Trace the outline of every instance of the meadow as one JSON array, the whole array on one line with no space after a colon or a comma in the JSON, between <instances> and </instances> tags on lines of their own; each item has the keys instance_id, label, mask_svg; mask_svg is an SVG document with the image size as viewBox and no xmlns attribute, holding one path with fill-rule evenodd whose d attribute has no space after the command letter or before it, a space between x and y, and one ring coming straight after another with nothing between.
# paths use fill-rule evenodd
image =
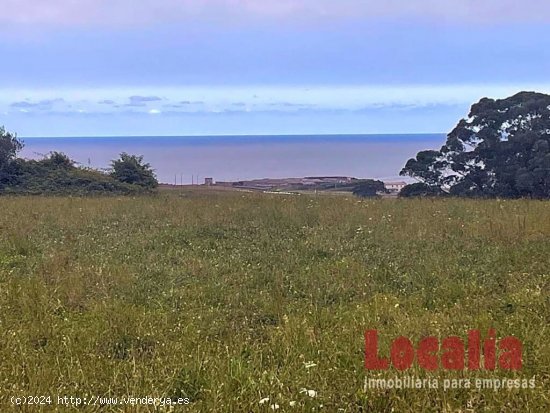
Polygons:
<instances>
[{"instance_id":1,"label":"meadow","mask_svg":"<svg viewBox=\"0 0 550 413\"><path fill-rule=\"evenodd\" d=\"M0 197L0 411L150 412L155 411L220 412L550 412L550 294L550 202L522 200L372 200L343 196L291 196L203 190L130 198ZM388 354L391 341L402 334L415 342L427 335L442 337L457 335L465 339L469 329L478 329L484 334L495 327L498 337L514 335L523 341L523 368L519 371L424 371L416 366L407 372L366 370L364 366L364 330L379 329L381 354ZM367 378L405 375L427 378L536 378L536 389L493 390L489 389L369 389L364 385ZM11 406L10 397L31 395L93 397L189 397L191 404L179 407L125 406Z\"/></svg>"}]
</instances>

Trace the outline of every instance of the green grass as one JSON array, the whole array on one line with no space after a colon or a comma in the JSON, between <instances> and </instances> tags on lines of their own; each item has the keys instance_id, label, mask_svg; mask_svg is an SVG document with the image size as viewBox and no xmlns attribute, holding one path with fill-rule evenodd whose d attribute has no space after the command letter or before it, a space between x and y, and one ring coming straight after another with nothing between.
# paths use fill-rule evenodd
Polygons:
<instances>
[{"instance_id":1,"label":"green grass","mask_svg":"<svg viewBox=\"0 0 550 413\"><path fill-rule=\"evenodd\" d=\"M468 412L549 412L550 358L549 335L550 313L550 203L531 201L417 200L361 200L352 197L292 196L188 191L181 195L167 193L154 197L122 198L62 198L0 197L0 412L11 409L7 397L14 395L120 396L189 397L193 403L174 411L197 412L271 412L270 404L279 404L278 411L375 412ZM499 337L515 335L524 342L524 366L521 372L424 372L415 367L405 375L443 378L536 377L537 389L504 391L480 390L364 390L365 378L403 376L395 371L369 372L364 369L364 330L380 330L382 352L387 353L391 340L403 334L416 342L425 335L466 337L468 329L480 329L484 335L489 327L495 327ZM87 406L77 411L156 411L148 406L94 408ZM41 406L25 411L71 411L60 406ZM316 391L316 398L299 391L304 388Z\"/></svg>"}]
</instances>

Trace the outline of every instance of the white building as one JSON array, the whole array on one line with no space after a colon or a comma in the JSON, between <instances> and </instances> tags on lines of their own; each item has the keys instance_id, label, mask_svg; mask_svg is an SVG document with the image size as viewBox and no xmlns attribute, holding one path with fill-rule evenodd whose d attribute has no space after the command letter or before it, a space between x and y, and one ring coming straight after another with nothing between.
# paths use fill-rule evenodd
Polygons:
<instances>
[{"instance_id":1,"label":"white building","mask_svg":"<svg viewBox=\"0 0 550 413\"><path fill-rule=\"evenodd\" d=\"M408 184L405 182L402 181L398 182L384 182L385 187L388 192L391 193L398 193Z\"/></svg>"}]
</instances>

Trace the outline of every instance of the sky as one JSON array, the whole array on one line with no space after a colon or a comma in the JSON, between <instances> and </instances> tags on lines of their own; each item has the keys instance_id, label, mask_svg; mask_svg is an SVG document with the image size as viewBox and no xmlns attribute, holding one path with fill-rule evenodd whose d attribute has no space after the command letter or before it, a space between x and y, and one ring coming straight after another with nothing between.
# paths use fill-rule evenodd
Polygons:
<instances>
[{"instance_id":1,"label":"sky","mask_svg":"<svg viewBox=\"0 0 550 413\"><path fill-rule=\"evenodd\" d=\"M0 124L24 137L79 136L392 133L438 133L450 131L460 118L465 117L471 104L483 97L503 98L525 89L550 93L550 4L547 0L378 0L0 0Z\"/></svg>"}]
</instances>

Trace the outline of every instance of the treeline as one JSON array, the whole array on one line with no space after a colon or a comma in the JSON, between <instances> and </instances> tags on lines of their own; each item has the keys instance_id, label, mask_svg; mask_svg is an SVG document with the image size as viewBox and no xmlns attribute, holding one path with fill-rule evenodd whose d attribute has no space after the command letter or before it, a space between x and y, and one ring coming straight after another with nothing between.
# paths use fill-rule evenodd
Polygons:
<instances>
[{"instance_id":1,"label":"treeline","mask_svg":"<svg viewBox=\"0 0 550 413\"><path fill-rule=\"evenodd\" d=\"M0 127L0 194L72 194L77 195L100 194L137 194L151 191L158 186L154 172L149 164L143 162L143 157L122 153L119 159L112 160L110 172L104 172L90 168L78 167L76 163L63 153L53 151L41 160L28 160L18 157L19 152L23 149L23 143L15 134L11 133Z\"/></svg>"},{"instance_id":2,"label":"treeline","mask_svg":"<svg viewBox=\"0 0 550 413\"><path fill-rule=\"evenodd\" d=\"M419 152L415 158L408 160L400 175L413 177L421 182L404 187L400 196L452 196L518 198L523 197L541 199L550 199L550 95L532 92L522 92L506 99L496 100L485 98L473 105L468 118L461 120L452 132L448 134L447 140L440 150L428 150Z\"/></svg>"}]
</instances>

